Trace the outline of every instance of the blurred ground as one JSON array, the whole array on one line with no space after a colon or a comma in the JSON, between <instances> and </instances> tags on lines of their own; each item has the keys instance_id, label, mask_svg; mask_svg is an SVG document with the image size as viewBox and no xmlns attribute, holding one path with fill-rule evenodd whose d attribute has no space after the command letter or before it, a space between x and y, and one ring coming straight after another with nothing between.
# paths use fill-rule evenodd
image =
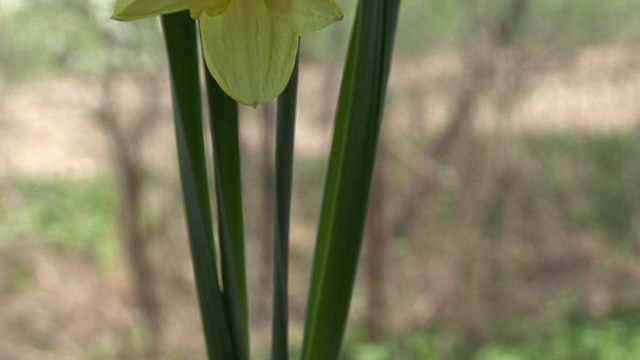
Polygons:
<instances>
[{"instance_id":1,"label":"blurred ground","mask_svg":"<svg viewBox=\"0 0 640 360\"><path fill-rule=\"evenodd\" d=\"M5 215L0 218L1 273L0 344L0 359L100 359L140 351L147 335L135 305L112 218L106 218L106 255L96 250L95 244L67 246L49 242L46 226L56 226L54 221L39 228L34 219L17 222L17 217L34 217L29 196L24 193L24 183L62 182L79 184L110 178L109 146L91 114L100 95L99 86L83 79L61 78L41 83L27 83L5 89L0 118L2 208ZM482 95L474 124L476 134L494 134L505 130L507 135L525 138L563 134L594 137L636 132L640 117L640 50L627 47L589 47L566 59L555 59L533 66L524 65L522 80L527 88L519 95L508 116L498 115L491 91ZM154 266L158 271L164 319L162 349L172 359L199 357L202 353L194 291L179 202L175 169L176 162L166 84L155 95L163 97L160 123L144 141L142 162L152 180L147 190L156 203L175 205L150 244ZM467 263L454 254L459 248L446 245L456 233L436 225L429 235L422 233L434 215L420 215L417 232L394 239L387 257L389 282L385 291L389 299L388 334L406 334L437 319L462 327L464 322L445 304L470 301L470 306L482 306L483 318L492 319L488 305L473 305L473 297L457 288L456 280ZM463 82L466 70L460 58L452 54L435 54L420 60L397 59L392 74L384 137L387 144L398 144L391 157L399 157L394 183L402 184L421 162L409 157L420 152L419 144L410 142L417 128L431 139L444 130L457 86ZM332 103L339 80L331 70L309 63L302 66L299 127L297 137L298 164L302 175L297 175L292 243L292 305L294 340L299 339L313 235L314 206L322 190L304 182L312 176L311 184L320 184L330 135L330 110L318 105ZM516 243L501 256L520 258L509 266L526 266L519 262L541 250L550 268L527 274L542 279L518 279L518 270L512 270L512 285L519 290L506 296L513 307L530 307L532 298L548 297L567 302L558 293L586 291L587 311L602 316L615 307L612 291L592 270L568 271L557 264L575 269L597 262L617 273L610 261L623 255L613 252L598 230L561 231L540 250ZM260 150L260 110L243 109L243 150L250 168L254 167ZM117 85L125 108L134 109L141 98L125 78ZM254 169L247 169L246 199L249 214L255 213L257 175ZM260 264L259 232L249 231L249 264ZM254 313L257 347L265 346L266 314ZM359 287L354 304L354 319L366 318L365 292ZM629 257L623 267L638 282L640 262ZM547 303L548 317L555 318L567 308ZM260 280L260 268L253 266L248 270L255 287ZM391 208L403 205L400 194L387 200ZM258 219L247 219L249 230L259 227ZM113 193L113 182L107 179L100 184ZM445 164L444 172L460 170ZM527 229L518 236L532 235ZM439 205L429 205L436 213ZM564 259L556 263L553 256Z\"/></svg>"}]
</instances>

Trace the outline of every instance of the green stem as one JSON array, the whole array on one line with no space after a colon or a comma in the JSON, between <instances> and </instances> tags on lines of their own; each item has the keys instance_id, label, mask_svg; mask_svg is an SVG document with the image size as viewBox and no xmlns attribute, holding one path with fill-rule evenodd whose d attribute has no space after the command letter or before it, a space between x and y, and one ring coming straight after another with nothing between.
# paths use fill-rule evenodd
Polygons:
<instances>
[{"instance_id":1,"label":"green stem","mask_svg":"<svg viewBox=\"0 0 640 360\"><path fill-rule=\"evenodd\" d=\"M196 26L187 11L162 16L162 21L170 68L172 95L180 173L194 273L206 345L209 359L226 360L233 360L234 356L231 344L227 318L218 281L216 260L206 167L200 92L200 87L196 33Z\"/></svg>"},{"instance_id":2,"label":"green stem","mask_svg":"<svg viewBox=\"0 0 640 360\"><path fill-rule=\"evenodd\" d=\"M277 117L275 169L276 179L275 187L276 193L275 199L274 240L274 259L273 278L274 284L273 301L272 336L272 360L288 360L288 269L289 247L289 233L291 198L296 112L299 56L297 59L293 72L288 84L283 93L278 97L277 108Z\"/></svg>"},{"instance_id":3,"label":"green stem","mask_svg":"<svg viewBox=\"0 0 640 360\"><path fill-rule=\"evenodd\" d=\"M223 295L228 316L233 346L236 356L236 360L249 360L248 304L246 278L244 244L244 229L242 203L240 153L237 103L228 96L219 86L210 73L206 71L206 81L211 121L211 133L213 145L216 193L218 211L222 277L224 291Z\"/></svg>"}]
</instances>

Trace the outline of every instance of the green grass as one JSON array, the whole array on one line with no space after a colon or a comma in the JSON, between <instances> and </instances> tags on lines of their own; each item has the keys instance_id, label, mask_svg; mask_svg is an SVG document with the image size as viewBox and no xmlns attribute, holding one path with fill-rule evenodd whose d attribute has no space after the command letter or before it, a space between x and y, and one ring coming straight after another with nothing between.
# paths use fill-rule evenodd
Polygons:
<instances>
[{"instance_id":1,"label":"green grass","mask_svg":"<svg viewBox=\"0 0 640 360\"><path fill-rule=\"evenodd\" d=\"M640 153L634 134L594 135L560 134L542 137L531 137L527 139L527 147L531 154L540 161L556 197L563 205L566 217L571 220L574 226L603 232L617 244L627 244L632 234L632 216L638 206L640 195L636 185L640 175Z\"/></svg>"},{"instance_id":2,"label":"green grass","mask_svg":"<svg viewBox=\"0 0 640 360\"><path fill-rule=\"evenodd\" d=\"M0 203L0 245L21 241L34 241L58 250L88 250L100 260L105 260L110 248L108 239L113 236L115 216L115 196L113 184L103 179L80 180L74 181L61 179L51 180L43 180L18 178L11 181L11 185L4 189L0 195L4 199Z\"/></svg>"},{"instance_id":3,"label":"green grass","mask_svg":"<svg viewBox=\"0 0 640 360\"><path fill-rule=\"evenodd\" d=\"M636 313L614 316L598 321L591 321L587 319L570 318L559 321L544 332L510 340L495 339L474 347L461 338L456 338L429 330L418 330L408 337L390 339L377 343L349 342L344 360L540 360L624 360L640 358L640 316Z\"/></svg>"},{"instance_id":4,"label":"green grass","mask_svg":"<svg viewBox=\"0 0 640 360\"><path fill-rule=\"evenodd\" d=\"M531 360L543 358L553 360L613 360L636 359L640 358L640 328L638 324L639 319L637 313L630 316L620 317L613 317L599 321L591 322L583 319L579 320L570 319L556 324L547 334L511 343L492 343L483 347L476 353L475 360Z\"/></svg>"}]
</instances>

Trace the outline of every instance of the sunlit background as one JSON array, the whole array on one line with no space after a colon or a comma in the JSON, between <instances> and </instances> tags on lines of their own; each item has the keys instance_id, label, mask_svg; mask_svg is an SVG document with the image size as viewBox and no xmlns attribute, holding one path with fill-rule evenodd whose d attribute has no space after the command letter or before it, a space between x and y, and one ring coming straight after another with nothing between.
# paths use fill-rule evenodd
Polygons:
<instances>
[{"instance_id":1,"label":"sunlit background","mask_svg":"<svg viewBox=\"0 0 640 360\"><path fill-rule=\"evenodd\" d=\"M640 2L636 0L402 0L402 9L366 235L344 354L344 360L430 360L639 359L640 347ZM157 19L128 23L110 21L110 0L1 0L0 5L0 360L61 359L204 359L204 350L182 209L162 35ZM292 353L299 351L309 273L335 104L355 1L341 0L346 20L302 39L291 249L291 305ZM268 357L271 294L273 103L242 110L241 126L253 358Z\"/></svg>"}]
</instances>

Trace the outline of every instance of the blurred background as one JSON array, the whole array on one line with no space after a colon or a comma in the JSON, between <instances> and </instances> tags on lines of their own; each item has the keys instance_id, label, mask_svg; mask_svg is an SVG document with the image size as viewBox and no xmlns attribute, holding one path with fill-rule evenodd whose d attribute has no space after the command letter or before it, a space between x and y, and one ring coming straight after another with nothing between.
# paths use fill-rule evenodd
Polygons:
<instances>
[{"instance_id":1,"label":"blurred background","mask_svg":"<svg viewBox=\"0 0 640 360\"><path fill-rule=\"evenodd\" d=\"M394 62L365 240L343 359L362 360L413 360L640 359L640 12L638 0L403 0ZM179 189L165 55L158 19L121 24L110 20L111 0L2 0L0 10L0 360L59 359L203 359L204 352ZM344 21L303 39L293 203L291 267L292 351L299 351L306 293L335 105L355 1L338 0L347 15ZM271 294L273 103L240 109L253 345L255 358L268 356Z\"/></svg>"}]
</instances>

